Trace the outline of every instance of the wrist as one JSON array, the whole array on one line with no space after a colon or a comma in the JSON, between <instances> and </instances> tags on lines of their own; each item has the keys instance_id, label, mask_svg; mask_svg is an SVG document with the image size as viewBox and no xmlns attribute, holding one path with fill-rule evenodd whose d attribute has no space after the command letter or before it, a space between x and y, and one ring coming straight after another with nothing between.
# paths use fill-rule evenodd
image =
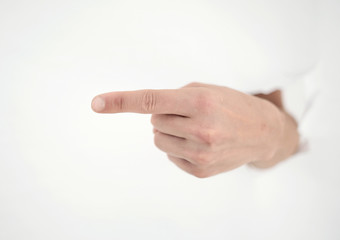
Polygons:
<instances>
[{"instance_id":1,"label":"wrist","mask_svg":"<svg viewBox=\"0 0 340 240\"><path fill-rule=\"evenodd\" d=\"M250 164L256 167L261 168L268 168L273 166L292 155L297 151L299 142L299 136L297 128L297 123L292 116L283 110L273 105L276 109L276 114L275 127L276 131L272 131L268 138L268 143L269 149L266 153L262 158L252 162Z\"/></svg>"}]
</instances>

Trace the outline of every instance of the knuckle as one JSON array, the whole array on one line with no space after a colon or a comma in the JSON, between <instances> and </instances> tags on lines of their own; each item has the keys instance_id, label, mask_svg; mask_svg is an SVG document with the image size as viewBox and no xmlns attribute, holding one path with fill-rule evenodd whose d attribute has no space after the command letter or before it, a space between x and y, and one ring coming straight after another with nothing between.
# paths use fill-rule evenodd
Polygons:
<instances>
[{"instance_id":1,"label":"knuckle","mask_svg":"<svg viewBox=\"0 0 340 240\"><path fill-rule=\"evenodd\" d=\"M167 153L167 157L170 161L174 161L176 159L174 157L168 154Z\"/></svg>"},{"instance_id":2,"label":"knuckle","mask_svg":"<svg viewBox=\"0 0 340 240\"><path fill-rule=\"evenodd\" d=\"M198 165L204 167L204 166L208 166L212 163L211 158L209 153L205 151L199 151L194 154L193 159Z\"/></svg>"},{"instance_id":3,"label":"knuckle","mask_svg":"<svg viewBox=\"0 0 340 240\"><path fill-rule=\"evenodd\" d=\"M161 149L162 148L160 136L159 134L154 134L154 145L159 149Z\"/></svg>"},{"instance_id":4,"label":"knuckle","mask_svg":"<svg viewBox=\"0 0 340 240\"><path fill-rule=\"evenodd\" d=\"M197 82L192 82L188 84L183 87L200 87L201 85L201 83Z\"/></svg>"},{"instance_id":5,"label":"knuckle","mask_svg":"<svg viewBox=\"0 0 340 240\"><path fill-rule=\"evenodd\" d=\"M125 103L124 100L124 98L120 96L116 97L118 98L114 98L112 102L113 108L120 112L121 111L123 111Z\"/></svg>"},{"instance_id":6,"label":"knuckle","mask_svg":"<svg viewBox=\"0 0 340 240\"><path fill-rule=\"evenodd\" d=\"M154 111L156 107L156 95L155 91L151 90L146 90L143 95L142 97L141 104L142 111L147 113L150 112Z\"/></svg>"},{"instance_id":7,"label":"knuckle","mask_svg":"<svg viewBox=\"0 0 340 240\"><path fill-rule=\"evenodd\" d=\"M218 139L218 135L216 131L214 129L210 128L199 128L196 132L196 136L199 140L208 145L213 145Z\"/></svg>"},{"instance_id":8,"label":"knuckle","mask_svg":"<svg viewBox=\"0 0 340 240\"><path fill-rule=\"evenodd\" d=\"M198 178L206 178L211 176L211 175L208 171L199 169L192 171L192 175L193 175Z\"/></svg>"},{"instance_id":9,"label":"knuckle","mask_svg":"<svg viewBox=\"0 0 340 240\"><path fill-rule=\"evenodd\" d=\"M195 107L204 113L210 113L213 108L215 107L216 103L215 97L211 91L208 91L205 89L198 92L196 96L194 102L195 100Z\"/></svg>"},{"instance_id":10,"label":"knuckle","mask_svg":"<svg viewBox=\"0 0 340 240\"><path fill-rule=\"evenodd\" d=\"M150 121L153 126L155 126L157 124L159 117L157 115L153 114L151 117Z\"/></svg>"}]
</instances>

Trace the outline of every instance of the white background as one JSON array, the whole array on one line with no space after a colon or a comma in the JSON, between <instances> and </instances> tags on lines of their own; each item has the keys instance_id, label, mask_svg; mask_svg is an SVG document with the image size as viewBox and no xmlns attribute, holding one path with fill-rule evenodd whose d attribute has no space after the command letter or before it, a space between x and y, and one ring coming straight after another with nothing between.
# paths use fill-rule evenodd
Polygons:
<instances>
[{"instance_id":1,"label":"white background","mask_svg":"<svg viewBox=\"0 0 340 240\"><path fill-rule=\"evenodd\" d=\"M165 62L160 62L157 69L147 69L148 61L157 64L157 54L145 55L132 64L140 63L140 68L128 68L129 59L121 52L107 52L108 39L115 38L118 45L120 39L111 32L109 37L106 28L110 9L105 9L105 1L0 1L0 239L203 239L340 239L340 153L338 143L340 132L339 94L340 64L340 5L338 1L326 0L320 5L321 53L320 59L321 77L320 93L305 118L301 130L309 141L308 151L300 153L269 170L259 170L244 166L230 172L206 179L198 179L183 172L166 159L165 155L153 146L152 128L147 115L126 114L114 115L99 115L92 112L90 106L92 97L102 92L146 88L178 88L192 81L204 81L206 76L202 74L191 76L196 69L187 69L185 65L176 65L175 73L165 73ZM114 62L110 56L119 53L121 62Z\"/></svg>"}]
</instances>

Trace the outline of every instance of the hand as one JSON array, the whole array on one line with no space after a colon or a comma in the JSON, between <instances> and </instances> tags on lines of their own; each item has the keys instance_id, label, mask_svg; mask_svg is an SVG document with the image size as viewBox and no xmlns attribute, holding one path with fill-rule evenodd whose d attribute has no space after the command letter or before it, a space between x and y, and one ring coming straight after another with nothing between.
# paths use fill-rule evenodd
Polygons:
<instances>
[{"instance_id":1,"label":"hand","mask_svg":"<svg viewBox=\"0 0 340 240\"><path fill-rule=\"evenodd\" d=\"M111 113L130 112L152 114L151 121L154 127L154 141L156 146L167 154L168 158L184 171L201 178L210 176L233 169L248 163L260 166L269 166L291 155L294 149L291 144L285 143L292 138L287 138L285 133L287 129L286 118L282 111L269 101L225 87L196 83L192 83L180 89L168 90L144 90L106 93L98 96L92 101L92 109L99 113Z\"/></svg>"}]
</instances>

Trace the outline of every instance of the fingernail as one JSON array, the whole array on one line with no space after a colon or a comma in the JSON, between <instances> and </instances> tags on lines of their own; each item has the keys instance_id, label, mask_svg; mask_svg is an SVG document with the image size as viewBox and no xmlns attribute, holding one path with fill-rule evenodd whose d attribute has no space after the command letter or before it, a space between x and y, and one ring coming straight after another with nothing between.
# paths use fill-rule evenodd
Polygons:
<instances>
[{"instance_id":1,"label":"fingernail","mask_svg":"<svg viewBox=\"0 0 340 240\"><path fill-rule=\"evenodd\" d=\"M98 96L94 98L91 105L93 110L96 112L100 112L100 111L104 110L105 106L105 102L103 98Z\"/></svg>"}]
</instances>

